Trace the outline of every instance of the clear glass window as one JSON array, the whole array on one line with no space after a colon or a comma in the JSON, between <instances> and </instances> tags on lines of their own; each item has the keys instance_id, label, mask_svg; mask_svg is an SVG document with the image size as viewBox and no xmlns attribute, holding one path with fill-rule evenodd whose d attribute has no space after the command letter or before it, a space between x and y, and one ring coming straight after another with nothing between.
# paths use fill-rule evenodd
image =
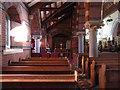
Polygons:
<instances>
[{"instance_id":1,"label":"clear glass window","mask_svg":"<svg viewBox=\"0 0 120 90\"><path fill-rule=\"evenodd\" d=\"M9 17L6 17L5 21L5 25L6 33L5 32L6 36L5 34L6 38L6 48L10 48L10 21Z\"/></svg>"}]
</instances>

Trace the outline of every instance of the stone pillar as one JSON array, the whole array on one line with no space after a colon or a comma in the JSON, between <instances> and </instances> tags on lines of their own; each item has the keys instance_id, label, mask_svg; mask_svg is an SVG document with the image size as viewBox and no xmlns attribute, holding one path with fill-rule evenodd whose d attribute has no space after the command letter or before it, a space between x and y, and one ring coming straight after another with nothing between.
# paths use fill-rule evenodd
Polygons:
<instances>
[{"instance_id":1,"label":"stone pillar","mask_svg":"<svg viewBox=\"0 0 120 90\"><path fill-rule=\"evenodd\" d=\"M84 36L80 35L78 37L78 53L84 53L84 49L83 45L84 45L83 37Z\"/></svg>"},{"instance_id":2,"label":"stone pillar","mask_svg":"<svg viewBox=\"0 0 120 90\"><path fill-rule=\"evenodd\" d=\"M98 51L97 38L97 32L96 28L90 28L89 35L89 57L97 57L98 55Z\"/></svg>"},{"instance_id":3,"label":"stone pillar","mask_svg":"<svg viewBox=\"0 0 120 90\"><path fill-rule=\"evenodd\" d=\"M89 57L98 57L98 51L97 38L97 29L100 28L102 28L100 27L104 25L103 22L104 21L89 21L85 23L85 28L90 30L89 37Z\"/></svg>"},{"instance_id":4,"label":"stone pillar","mask_svg":"<svg viewBox=\"0 0 120 90\"><path fill-rule=\"evenodd\" d=\"M84 41L85 31L79 31L78 33L77 31L78 41L78 53L84 53Z\"/></svg>"},{"instance_id":5,"label":"stone pillar","mask_svg":"<svg viewBox=\"0 0 120 90\"><path fill-rule=\"evenodd\" d=\"M120 24L120 11L118 14L118 21Z\"/></svg>"}]
</instances>

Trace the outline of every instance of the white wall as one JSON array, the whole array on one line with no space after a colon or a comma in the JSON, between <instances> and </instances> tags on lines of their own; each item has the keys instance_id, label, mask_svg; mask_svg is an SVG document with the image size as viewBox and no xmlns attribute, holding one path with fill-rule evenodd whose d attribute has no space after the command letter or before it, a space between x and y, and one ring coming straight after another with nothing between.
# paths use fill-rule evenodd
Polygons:
<instances>
[{"instance_id":1,"label":"white wall","mask_svg":"<svg viewBox=\"0 0 120 90\"><path fill-rule=\"evenodd\" d=\"M104 28L103 26L101 32L101 37L104 38L108 38L112 39L113 36L116 35L117 31L118 23L118 17L119 11L117 11L107 17L103 20L105 25L104 24ZM113 19L113 21L109 22L106 21L109 19Z\"/></svg>"}]
</instances>

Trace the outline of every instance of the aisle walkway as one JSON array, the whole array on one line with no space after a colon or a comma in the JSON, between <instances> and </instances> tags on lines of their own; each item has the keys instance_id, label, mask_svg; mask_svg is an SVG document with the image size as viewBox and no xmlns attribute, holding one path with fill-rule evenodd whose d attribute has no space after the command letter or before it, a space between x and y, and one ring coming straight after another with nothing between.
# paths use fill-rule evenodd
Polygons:
<instances>
[{"instance_id":1,"label":"aisle walkway","mask_svg":"<svg viewBox=\"0 0 120 90\"><path fill-rule=\"evenodd\" d=\"M87 80L84 74L82 75L83 74L79 74L78 79L78 84L82 90L87 90L92 88L90 83L88 79Z\"/></svg>"}]
</instances>

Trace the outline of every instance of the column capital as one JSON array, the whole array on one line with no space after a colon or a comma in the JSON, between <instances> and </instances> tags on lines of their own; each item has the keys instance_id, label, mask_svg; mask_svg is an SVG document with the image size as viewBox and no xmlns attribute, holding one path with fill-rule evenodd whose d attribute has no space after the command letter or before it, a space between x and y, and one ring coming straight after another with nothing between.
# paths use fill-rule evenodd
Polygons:
<instances>
[{"instance_id":1,"label":"column capital","mask_svg":"<svg viewBox=\"0 0 120 90\"><path fill-rule=\"evenodd\" d=\"M94 30L100 28L102 27L100 26L104 26L103 21L87 21L84 25L86 29L90 29Z\"/></svg>"},{"instance_id":2,"label":"column capital","mask_svg":"<svg viewBox=\"0 0 120 90\"><path fill-rule=\"evenodd\" d=\"M76 36L83 35L85 35L85 30L81 30L81 31L76 32Z\"/></svg>"}]
</instances>

